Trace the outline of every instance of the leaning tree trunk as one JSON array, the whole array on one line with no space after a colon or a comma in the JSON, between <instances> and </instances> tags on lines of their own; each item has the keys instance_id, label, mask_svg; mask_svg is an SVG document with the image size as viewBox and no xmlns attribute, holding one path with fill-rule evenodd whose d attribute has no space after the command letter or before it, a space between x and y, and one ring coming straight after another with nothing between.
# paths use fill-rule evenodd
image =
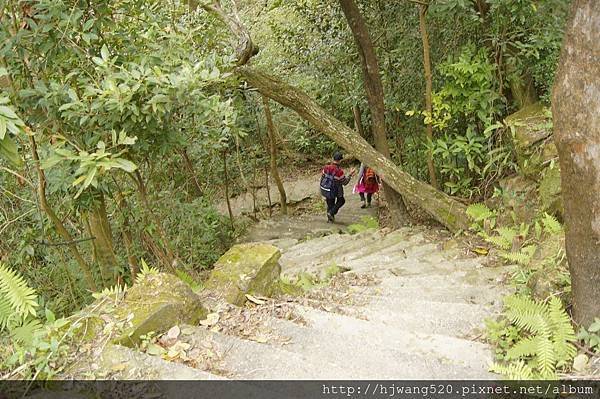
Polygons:
<instances>
[{"instance_id":1,"label":"leaning tree trunk","mask_svg":"<svg viewBox=\"0 0 600 399\"><path fill-rule=\"evenodd\" d=\"M423 59L426 89L425 95L426 105L426 111L431 118L433 114L432 95L432 79L430 53L429 38L427 30L426 19L428 4L421 4L419 7L419 22L423 48ZM433 131L431 123L426 123L426 134L428 142L427 163L429 172L430 182L435 188L439 188L436 176L431 145L433 141Z\"/></svg>"},{"instance_id":2,"label":"leaning tree trunk","mask_svg":"<svg viewBox=\"0 0 600 399\"><path fill-rule=\"evenodd\" d=\"M269 145L270 159L270 165L271 173L279 191L281 210L282 214L287 215L288 213L286 191L278 171L277 162L277 151L276 128L273 122L272 116L269 104L269 97L263 96L264 109L266 120Z\"/></svg>"},{"instance_id":3,"label":"leaning tree trunk","mask_svg":"<svg viewBox=\"0 0 600 399\"><path fill-rule=\"evenodd\" d=\"M390 149L387 140L385 117L384 95L377 57L365 22L354 0L338 0L351 29L357 46L363 68L363 78L368 102L372 118L372 130L376 149L387 158L391 159ZM383 178L384 195L389 207L393 224L398 226L405 222L408 214L405 205L401 196L389 186L387 181Z\"/></svg>"},{"instance_id":4,"label":"leaning tree trunk","mask_svg":"<svg viewBox=\"0 0 600 399\"><path fill-rule=\"evenodd\" d=\"M114 250L112 232L108 218L104 196L101 192L97 191L93 196L91 208L87 213L87 218L89 225L90 231L94 239L92 243L103 282L103 287L110 287L116 283L118 275L118 262Z\"/></svg>"},{"instance_id":5,"label":"leaning tree trunk","mask_svg":"<svg viewBox=\"0 0 600 399\"><path fill-rule=\"evenodd\" d=\"M588 327L595 318L600 316L600 2L596 0L575 0L572 6L571 17L566 33L553 94L553 110L555 129L555 141L558 147L561 171L562 192L565 210L566 248L571 276L575 322Z\"/></svg>"},{"instance_id":6,"label":"leaning tree trunk","mask_svg":"<svg viewBox=\"0 0 600 399\"><path fill-rule=\"evenodd\" d=\"M262 94L297 112L303 118L335 141L342 147L356 155L360 160L376 169L382 178L387 181L391 188L403 195L407 200L421 207L437 220L449 229L455 231L468 228L469 224L465 206L427 184L419 181L403 171L390 160L372 147L353 130L328 113L306 94L300 90L280 80L249 67L245 66L237 68L237 72L252 86L259 90Z\"/></svg>"}]
</instances>

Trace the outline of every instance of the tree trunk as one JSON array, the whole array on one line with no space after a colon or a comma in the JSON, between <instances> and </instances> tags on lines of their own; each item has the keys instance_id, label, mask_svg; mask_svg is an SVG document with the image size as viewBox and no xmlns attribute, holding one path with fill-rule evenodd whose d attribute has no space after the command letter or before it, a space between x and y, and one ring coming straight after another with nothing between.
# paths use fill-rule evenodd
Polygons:
<instances>
[{"instance_id":1,"label":"tree trunk","mask_svg":"<svg viewBox=\"0 0 600 399\"><path fill-rule=\"evenodd\" d=\"M432 97L432 78L429 41L426 22L426 18L428 5L419 5L419 22L423 48L423 58L425 78L426 88L425 96L426 104L426 111L431 118L433 114ZM427 164L429 172L430 182L435 188L439 188L436 176L431 145L433 141L433 132L431 123L426 123L426 134L428 142Z\"/></svg>"},{"instance_id":2,"label":"tree trunk","mask_svg":"<svg viewBox=\"0 0 600 399\"><path fill-rule=\"evenodd\" d=\"M180 153L184 162L185 167L188 172L193 183L194 190L197 198L203 197L203 191L201 186L197 178L195 171L194 166L189 157L185 148L181 148Z\"/></svg>"},{"instance_id":3,"label":"tree trunk","mask_svg":"<svg viewBox=\"0 0 600 399\"><path fill-rule=\"evenodd\" d=\"M377 58L366 24L354 0L338 0L354 36L363 69L363 78L368 102L372 118L372 130L376 149L387 158L392 159L387 140L385 117L384 95ZM401 196L390 187L383 178L384 195L389 207L393 225L399 226L408 219L408 214Z\"/></svg>"},{"instance_id":4,"label":"tree trunk","mask_svg":"<svg viewBox=\"0 0 600 399\"><path fill-rule=\"evenodd\" d=\"M133 236L127 213L128 205L116 180L113 177L113 180L117 186L117 189L115 193L117 208L120 212L123 218L122 228L122 232L121 232L126 252L130 270L131 280L135 281L139 268L139 263L134 253L133 240Z\"/></svg>"},{"instance_id":5,"label":"tree trunk","mask_svg":"<svg viewBox=\"0 0 600 399\"><path fill-rule=\"evenodd\" d=\"M586 327L592 323L595 317L600 316L600 3L596 0L575 0L572 6L570 23L567 28L553 93L553 111L555 127L555 141L559 151L563 200L565 209L566 249L571 276L574 313L574 318L577 323Z\"/></svg>"},{"instance_id":6,"label":"tree trunk","mask_svg":"<svg viewBox=\"0 0 600 399\"><path fill-rule=\"evenodd\" d=\"M225 195L228 212L232 231L235 231L234 217L229 196L229 181L227 163L227 152L225 149L222 154L223 165L225 190Z\"/></svg>"},{"instance_id":7,"label":"tree trunk","mask_svg":"<svg viewBox=\"0 0 600 399\"><path fill-rule=\"evenodd\" d=\"M41 168L39 157L37 151L37 147L35 139L32 133L28 131L29 140L31 149L32 156L38 176L38 185L37 190L38 196L42 210L45 212L54 225L56 230L59 235L67 244L68 248L83 272L88 288L92 291L96 291L97 289L91 269L80 253L71 235L64 226L62 222L48 203L46 195L46 179L44 171Z\"/></svg>"},{"instance_id":8,"label":"tree trunk","mask_svg":"<svg viewBox=\"0 0 600 399\"><path fill-rule=\"evenodd\" d=\"M295 111L315 128L321 131L348 151L353 153L363 162L376 169L381 177L386 180L393 189L400 193L409 201L424 209L435 219L452 231L468 229L470 223L466 214L466 207L452 198L429 185L419 181L403 171L390 160L372 147L353 130L328 113L307 95L300 90L280 80L249 67L238 67L237 72L243 76L249 84L256 88L264 95Z\"/></svg>"},{"instance_id":9,"label":"tree trunk","mask_svg":"<svg viewBox=\"0 0 600 399\"><path fill-rule=\"evenodd\" d=\"M107 214L104 195L98 191L94 196L91 210L87 214L91 234L94 238L93 243L94 251L102 278L104 287L109 287L115 284L118 274L118 262L114 251L113 244L112 233Z\"/></svg>"},{"instance_id":10,"label":"tree trunk","mask_svg":"<svg viewBox=\"0 0 600 399\"><path fill-rule=\"evenodd\" d=\"M278 171L277 162L277 151L276 132L276 128L273 122L272 116L269 103L269 98L263 95L263 101L264 109L267 125L267 130L269 145L271 174L277 186L280 197L280 202L282 214L286 215L288 214L287 203L287 197L284 186Z\"/></svg>"},{"instance_id":11,"label":"tree trunk","mask_svg":"<svg viewBox=\"0 0 600 399\"><path fill-rule=\"evenodd\" d=\"M364 131L362 124L361 112L359 107L358 105L354 105L353 110L355 129L360 136L366 139Z\"/></svg>"},{"instance_id":12,"label":"tree trunk","mask_svg":"<svg viewBox=\"0 0 600 399\"><path fill-rule=\"evenodd\" d=\"M163 260L166 267L170 270L174 270L177 266L178 260L167 237L167 235L162 226L161 220L158 217L151 206L148 197L146 186L139 170L136 170L131 176L135 183L138 189L137 192L140 200L146 212L150 215L164 247L164 254L165 256Z\"/></svg>"}]
</instances>

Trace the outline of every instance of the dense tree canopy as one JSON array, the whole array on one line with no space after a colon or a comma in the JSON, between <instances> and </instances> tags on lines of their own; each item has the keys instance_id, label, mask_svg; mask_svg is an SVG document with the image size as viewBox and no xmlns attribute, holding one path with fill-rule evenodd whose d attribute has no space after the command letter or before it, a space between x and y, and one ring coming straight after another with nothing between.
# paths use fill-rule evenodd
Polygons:
<instances>
[{"instance_id":1,"label":"dense tree canopy","mask_svg":"<svg viewBox=\"0 0 600 399\"><path fill-rule=\"evenodd\" d=\"M593 131L594 127L568 118L574 107L598 107L578 96L570 100L571 64L583 75L592 69L571 59L572 53L564 50L557 88L551 97L570 7L577 18L596 26L578 12L594 2L561 0L373 0L140 1L6 0L0 8L0 273L7 266L39 295L16 310L0 295L0 332L27 326L32 317L49 318L39 308L66 316L94 299L90 293L109 287L134 284L138 273L150 265L189 281L201 281L217 259L252 222L272 214L275 204L256 204L256 191L272 181L282 199L281 213L288 214L285 181L291 175L319 169L338 147L346 148L347 156L374 166L382 178L387 208L394 228L421 214L455 232L473 230L485 241L503 245L508 260L525 265L544 251L544 227L563 220L567 228L567 255L573 277L577 320L589 326L599 305L582 304L592 288L585 281L597 261L597 242L586 246L578 240L587 233L597 236L594 223L581 231L580 219L597 217L594 202L583 201L586 188L597 183L586 172L569 154L582 150L570 142L574 124ZM254 201L252 214L235 217L229 199L243 192L250 192ZM543 199L532 215L522 218L516 205L526 202L531 191ZM560 193L562 173L565 205L545 206L546 192ZM565 45L579 55L585 55L572 25ZM558 154L553 146L550 108L562 116L556 123ZM530 119L544 121L525 136L521 132ZM555 256L552 267L566 271L565 256ZM571 303L569 282L562 284L565 305ZM510 197L510 187L536 186ZM547 180L556 175L560 181L548 189ZM522 273L529 278L540 270L532 267Z\"/></svg>"}]
</instances>

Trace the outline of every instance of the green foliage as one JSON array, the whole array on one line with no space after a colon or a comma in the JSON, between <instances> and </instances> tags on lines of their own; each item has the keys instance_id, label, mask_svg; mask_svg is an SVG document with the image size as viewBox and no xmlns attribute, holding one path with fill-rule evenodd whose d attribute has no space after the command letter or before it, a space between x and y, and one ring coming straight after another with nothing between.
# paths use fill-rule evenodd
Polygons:
<instances>
[{"instance_id":1,"label":"green foliage","mask_svg":"<svg viewBox=\"0 0 600 399\"><path fill-rule=\"evenodd\" d=\"M466 211L467 215L471 218L474 223L471 227L475 230L481 230L486 227L486 223L492 227L495 225L496 213L488 208L485 204L481 203L475 203L468 206Z\"/></svg>"},{"instance_id":2,"label":"green foliage","mask_svg":"<svg viewBox=\"0 0 600 399\"><path fill-rule=\"evenodd\" d=\"M160 272L157 268L148 266L144 259L140 259L141 266L140 271L136 277L135 283L138 284L142 283L148 276L156 275Z\"/></svg>"},{"instance_id":3,"label":"green foliage","mask_svg":"<svg viewBox=\"0 0 600 399\"><path fill-rule=\"evenodd\" d=\"M9 98L5 97L3 91L0 95L0 157L5 159L13 166L17 168L21 167L23 163L21 158L18 153L17 146L13 137L23 134L24 123L15 112L13 108L11 107ZM6 75L8 75L6 69L0 67L0 79Z\"/></svg>"},{"instance_id":4,"label":"green foliage","mask_svg":"<svg viewBox=\"0 0 600 399\"><path fill-rule=\"evenodd\" d=\"M590 325L588 329L582 327L578 333L577 339L582 341L590 350L600 354L600 318L595 318L594 322Z\"/></svg>"},{"instance_id":5,"label":"green foliage","mask_svg":"<svg viewBox=\"0 0 600 399\"><path fill-rule=\"evenodd\" d=\"M561 301L556 297L552 297L548 303L535 301L524 296L514 295L505 298L504 321L500 324L491 324L492 330L487 336L492 342L502 349L498 357L504 363L492 365L491 370L504 375L512 379L556 379L556 370L568 368L577 351L573 343L576 339L574 331L569 317L565 311Z\"/></svg>"},{"instance_id":6,"label":"green foliage","mask_svg":"<svg viewBox=\"0 0 600 399\"><path fill-rule=\"evenodd\" d=\"M189 274L182 270L176 270L176 275L184 282L191 287L193 291L196 292L200 291L203 287L203 283L199 282Z\"/></svg>"},{"instance_id":7,"label":"green foliage","mask_svg":"<svg viewBox=\"0 0 600 399\"><path fill-rule=\"evenodd\" d=\"M27 284L23 277L19 275L4 264L0 262L0 331L7 329L11 331L18 327L25 328L26 320L32 317L36 317L38 305L36 292L31 288Z\"/></svg>"}]
</instances>

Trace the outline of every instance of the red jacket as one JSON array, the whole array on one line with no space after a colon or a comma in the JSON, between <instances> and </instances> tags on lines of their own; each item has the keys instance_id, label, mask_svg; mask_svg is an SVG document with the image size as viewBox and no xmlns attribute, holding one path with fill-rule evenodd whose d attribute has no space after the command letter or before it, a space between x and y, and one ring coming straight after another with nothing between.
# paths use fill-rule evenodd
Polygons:
<instances>
[{"instance_id":1,"label":"red jacket","mask_svg":"<svg viewBox=\"0 0 600 399\"><path fill-rule=\"evenodd\" d=\"M347 176L342 168L338 165L333 164L329 164L324 166L322 173L324 175L328 173L334 173L334 179L336 183L336 197L344 197L343 186L348 184L352 176Z\"/></svg>"}]
</instances>

